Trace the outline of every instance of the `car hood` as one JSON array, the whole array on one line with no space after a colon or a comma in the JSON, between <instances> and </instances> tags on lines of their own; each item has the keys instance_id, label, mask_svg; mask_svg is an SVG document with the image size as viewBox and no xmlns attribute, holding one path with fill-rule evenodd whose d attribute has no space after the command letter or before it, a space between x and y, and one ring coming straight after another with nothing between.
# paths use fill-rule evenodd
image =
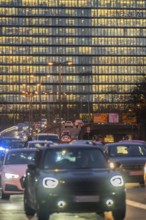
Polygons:
<instances>
[{"instance_id":1,"label":"car hood","mask_svg":"<svg viewBox=\"0 0 146 220\"><path fill-rule=\"evenodd\" d=\"M99 187L99 183L103 188L103 184L105 187L109 186L111 178L114 176L119 175L121 176L121 174L117 171L112 170L108 169L89 169L83 170L85 169L81 169L77 170L59 170L58 172L48 171L43 171L42 174L42 178L46 177L50 177L55 178L62 181L63 180L64 180L69 183L70 182L79 182L83 184L83 182L86 183L96 182L98 185Z\"/></svg>"},{"instance_id":2,"label":"car hood","mask_svg":"<svg viewBox=\"0 0 146 220\"><path fill-rule=\"evenodd\" d=\"M9 173L7 172L15 174L19 174L19 176L23 176L25 173L27 168L27 164L19 165L21 164L17 165L4 165L2 168L1 174L2 173L7 173L5 172Z\"/></svg>"},{"instance_id":3,"label":"car hood","mask_svg":"<svg viewBox=\"0 0 146 220\"><path fill-rule=\"evenodd\" d=\"M116 158L110 158L110 161L114 161L122 164L128 165L132 164L136 165L137 164L145 164L146 160L146 157L121 157L123 158L118 157Z\"/></svg>"}]
</instances>

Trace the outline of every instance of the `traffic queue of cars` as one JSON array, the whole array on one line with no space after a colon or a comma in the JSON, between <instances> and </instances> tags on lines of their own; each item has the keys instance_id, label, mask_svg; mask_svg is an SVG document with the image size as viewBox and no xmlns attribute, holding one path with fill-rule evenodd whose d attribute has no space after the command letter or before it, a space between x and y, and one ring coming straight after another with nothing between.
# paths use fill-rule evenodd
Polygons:
<instances>
[{"instance_id":1,"label":"traffic queue of cars","mask_svg":"<svg viewBox=\"0 0 146 220\"><path fill-rule=\"evenodd\" d=\"M121 141L113 143L109 143L105 144L91 140L70 140L72 141L62 143L57 134L45 133L41 133L34 136L33 140L26 142L23 146L14 148L5 149L0 146L0 181L1 199L10 199L10 195L15 195L24 194L24 209L26 216L32 216L36 215L38 220L49 220L52 213L59 212L95 212L101 215L106 211L111 211L113 215L114 220L124 220L126 214L125 183L139 182L141 186L144 186L146 182L146 143L143 141ZM62 135L67 135L71 137L70 131L63 130ZM19 143L19 140L11 140L11 142L18 141Z\"/></svg>"}]
</instances>

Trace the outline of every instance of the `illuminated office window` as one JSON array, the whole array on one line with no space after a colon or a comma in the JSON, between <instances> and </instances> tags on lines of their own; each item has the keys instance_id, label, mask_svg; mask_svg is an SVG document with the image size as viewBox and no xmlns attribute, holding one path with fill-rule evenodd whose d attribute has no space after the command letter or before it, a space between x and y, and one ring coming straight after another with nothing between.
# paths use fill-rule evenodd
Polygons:
<instances>
[{"instance_id":1,"label":"illuminated office window","mask_svg":"<svg viewBox=\"0 0 146 220\"><path fill-rule=\"evenodd\" d=\"M14 105L8 103L15 99L18 104L18 109L24 109L24 102L29 102L28 98L23 99L19 93L22 86L28 88L22 84L29 84L29 76L31 73L38 74L46 74L51 73L52 79L43 79L42 89L52 91L52 95L49 100L47 95L42 95L43 105L43 113L44 115L45 109L50 101L54 112L55 110L53 101L54 99L57 107L57 93L59 85L58 78L59 70L57 66L49 67L47 62L51 61L63 63L64 61L71 60L73 64L72 67L63 66L62 71L63 77L62 81L63 83L62 88L64 93L70 92L69 98L71 107L79 106L79 96L86 96L90 92L89 98L92 102L93 110L102 108L107 110L113 107L117 108L125 105L124 100L126 102L133 88L142 81L143 74L146 70L145 66L146 62L146 2L143 0L91 0L31 0L23 0L19 1L5 0L0 0L0 22L1 26L0 31L0 87L3 91L3 99L7 101L8 111L13 111ZM34 108L39 109L39 94L33 100L35 99ZM80 74L89 73L89 77ZM114 90L117 92L114 98L113 94ZM37 88L34 81L33 89Z\"/></svg>"}]
</instances>

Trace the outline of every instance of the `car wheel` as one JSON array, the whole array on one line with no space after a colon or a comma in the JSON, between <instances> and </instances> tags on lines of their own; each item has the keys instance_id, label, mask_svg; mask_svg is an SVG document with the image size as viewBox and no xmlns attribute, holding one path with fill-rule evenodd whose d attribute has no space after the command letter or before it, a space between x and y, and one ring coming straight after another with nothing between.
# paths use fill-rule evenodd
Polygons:
<instances>
[{"instance_id":1,"label":"car wheel","mask_svg":"<svg viewBox=\"0 0 146 220\"><path fill-rule=\"evenodd\" d=\"M9 200L10 198L10 194L7 194L3 193L2 189L0 195L1 193L1 199L5 200Z\"/></svg>"},{"instance_id":2,"label":"car wheel","mask_svg":"<svg viewBox=\"0 0 146 220\"><path fill-rule=\"evenodd\" d=\"M112 213L114 220L124 220L126 212L126 208L122 208L124 209L119 209L112 211Z\"/></svg>"},{"instance_id":3,"label":"car wheel","mask_svg":"<svg viewBox=\"0 0 146 220\"><path fill-rule=\"evenodd\" d=\"M101 212L96 212L96 214L102 216L100 217L104 217L104 212L100 211Z\"/></svg>"},{"instance_id":4,"label":"car wheel","mask_svg":"<svg viewBox=\"0 0 146 220\"><path fill-rule=\"evenodd\" d=\"M146 179L144 179L144 185L146 188Z\"/></svg>"},{"instance_id":5,"label":"car wheel","mask_svg":"<svg viewBox=\"0 0 146 220\"><path fill-rule=\"evenodd\" d=\"M144 180L140 182L139 183L141 187L145 187L145 181Z\"/></svg>"},{"instance_id":6,"label":"car wheel","mask_svg":"<svg viewBox=\"0 0 146 220\"><path fill-rule=\"evenodd\" d=\"M26 216L33 217L35 213L35 210L30 207L28 203L27 197L27 193L25 189L24 194L24 209Z\"/></svg>"},{"instance_id":7,"label":"car wheel","mask_svg":"<svg viewBox=\"0 0 146 220\"><path fill-rule=\"evenodd\" d=\"M50 214L47 206L45 205L38 205L37 210L37 220L49 220L50 218Z\"/></svg>"},{"instance_id":8,"label":"car wheel","mask_svg":"<svg viewBox=\"0 0 146 220\"><path fill-rule=\"evenodd\" d=\"M0 178L0 198L5 200L9 200L10 199L10 195L8 194L3 193L2 184L1 179L1 175Z\"/></svg>"}]
</instances>

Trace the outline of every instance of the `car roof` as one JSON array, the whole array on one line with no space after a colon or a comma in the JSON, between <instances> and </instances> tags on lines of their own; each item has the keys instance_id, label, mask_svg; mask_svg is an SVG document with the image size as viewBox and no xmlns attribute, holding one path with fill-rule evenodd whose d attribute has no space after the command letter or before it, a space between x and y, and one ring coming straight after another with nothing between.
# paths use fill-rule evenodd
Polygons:
<instances>
[{"instance_id":1,"label":"car roof","mask_svg":"<svg viewBox=\"0 0 146 220\"><path fill-rule=\"evenodd\" d=\"M29 143L47 143L51 142L54 143L50 140L33 140L31 141L26 142Z\"/></svg>"},{"instance_id":2,"label":"car roof","mask_svg":"<svg viewBox=\"0 0 146 220\"><path fill-rule=\"evenodd\" d=\"M126 141L128 142L124 141L122 142L121 140L120 142L116 142L110 143L105 144L104 146L111 146L124 145L132 145L130 144L135 145L140 145L144 146L146 144L138 142Z\"/></svg>"},{"instance_id":3,"label":"car roof","mask_svg":"<svg viewBox=\"0 0 146 220\"><path fill-rule=\"evenodd\" d=\"M62 143L58 145L50 145L49 148L47 147L43 147L38 149L59 149L58 150L63 148L70 149L74 148L74 149L78 148L89 149L93 148L96 149L102 149L98 146L93 144L94 145L89 144L91 145L87 144L78 144L80 145L74 144L69 144L65 143L65 144Z\"/></svg>"},{"instance_id":4,"label":"car roof","mask_svg":"<svg viewBox=\"0 0 146 220\"><path fill-rule=\"evenodd\" d=\"M82 139L78 140L73 140L72 143L74 143L79 144L77 143L82 144L95 143L95 141L91 139L92 140L85 140ZM98 142L96 143L100 143L102 142Z\"/></svg>"},{"instance_id":5,"label":"car roof","mask_svg":"<svg viewBox=\"0 0 146 220\"><path fill-rule=\"evenodd\" d=\"M35 135L38 135L36 136L43 135L48 135L46 136L50 135L53 136L51 135L58 136L58 134L52 133L40 133Z\"/></svg>"},{"instance_id":6,"label":"car roof","mask_svg":"<svg viewBox=\"0 0 146 220\"><path fill-rule=\"evenodd\" d=\"M12 142L13 143L17 142L15 143L19 142L18 143L22 142L23 143L24 142L25 144L25 141L20 139L15 139L17 140L13 139Z\"/></svg>"},{"instance_id":7,"label":"car roof","mask_svg":"<svg viewBox=\"0 0 146 220\"><path fill-rule=\"evenodd\" d=\"M14 137L2 136L1 139L5 140L9 139L8 140L10 139L11 140L21 140L18 138Z\"/></svg>"},{"instance_id":8,"label":"car roof","mask_svg":"<svg viewBox=\"0 0 146 220\"><path fill-rule=\"evenodd\" d=\"M144 140L122 140L118 141L121 143L122 142L128 142L126 143L130 142L131 144L131 142L140 143L146 143L146 141Z\"/></svg>"},{"instance_id":9,"label":"car roof","mask_svg":"<svg viewBox=\"0 0 146 220\"><path fill-rule=\"evenodd\" d=\"M16 152L23 152L27 151L25 152L30 151L31 152L36 151L36 148L11 148L13 149L9 149L9 150L5 152L5 155L9 154L7 153Z\"/></svg>"}]
</instances>

